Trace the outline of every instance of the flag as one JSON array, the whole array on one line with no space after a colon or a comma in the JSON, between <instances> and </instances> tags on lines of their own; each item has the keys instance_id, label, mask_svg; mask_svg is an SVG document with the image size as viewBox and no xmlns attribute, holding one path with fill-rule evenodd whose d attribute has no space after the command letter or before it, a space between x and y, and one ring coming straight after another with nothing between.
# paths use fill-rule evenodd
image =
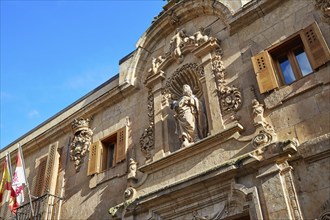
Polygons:
<instances>
[{"instance_id":1,"label":"flag","mask_svg":"<svg viewBox=\"0 0 330 220\"><path fill-rule=\"evenodd\" d=\"M2 204L3 200L5 200L7 199L4 199L4 195L5 191L9 191L10 196L9 199L9 206L11 210L12 213L16 213L16 208L17 210L18 205L16 201L16 195L11 183L11 179L10 174L8 163L8 156L6 156L4 164L3 176L0 185L0 204ZM3 202L8 202L6 201L5 201Z\"/></svg>"},{"instance_id":2,"label":"flag","mask_svg":"<svg viewBox=\"0 0 330 220\"><path fill-rule=\"evenodd\" d=\"M4 196L5 191L11 189L11 185L10 176L9 170L7 162L7 155L4 162L3 170L3 174L2 179L0 185L0 204L2 204Z\"/></svg>"},{"instance_id":3,"label":"flag","mask_svg":"<svg viewBox=\"0 0 330 220\"><path fill-rule=\"evenodd\" d=\"M22 151L18 150L16 160L16 164L15 173L14 171L12 186L15 192L18 205L21 205L24 201L24 197L23 188L26 184L26 178L23 166L22 165L22 156L20 152Z\"/></svg>"}]
</instances>

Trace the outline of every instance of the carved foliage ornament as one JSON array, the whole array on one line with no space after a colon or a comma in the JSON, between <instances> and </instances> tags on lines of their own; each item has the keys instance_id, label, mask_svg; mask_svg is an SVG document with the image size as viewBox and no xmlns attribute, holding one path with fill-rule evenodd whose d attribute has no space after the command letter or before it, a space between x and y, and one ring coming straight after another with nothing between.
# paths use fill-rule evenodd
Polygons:
<instances>
[{"instance_id":1,"label":"carved foliage ornament","mask_svg":"<svg viewBox=\"0 0 330 220\"><path fill-rule=\"evenodd\" d=\"M154 135L153 137L154 129L154 98L150 90L149 89L148 102L147 106L148 110L149 126L144 131L141 136L140 141L140 149L141 151L147 159L150 159L152 155L151 156L151 152L154 148Z\"/></svg>"},{"instance_id":2,"label":"carved foliage ornament","mask_svg":"<svg viewBox=\"0 0 330 220\"><path fill-rule=\"evenodd\" d=\"M76 172L79 172L81 166L83 162L83 159L87 152L91 143L93 132L89 127L89 124L90 120L81 118L79 119L75 119L72 124L72 129L74 133L74 137L69 147L70 147L70 158L73 162L74 161Z\"/></svg>"},{"instance_id":3,"label":"carved foliage ornament","mask_svg":"<svg viewBox=\"0 0 330 220\"><path fill-rule=\"evenodd\" d=\"M228 86L225 80L225 69L222 60L222 50L218 49L215 54L215 55L212 59L212 71L215 78L218 92L222 109L223 111L228 112L234 111L235 112L239 110L241 108L242 104L242 98L241 93L236 87L232 86Z\"/></svg>"}]
</instances>

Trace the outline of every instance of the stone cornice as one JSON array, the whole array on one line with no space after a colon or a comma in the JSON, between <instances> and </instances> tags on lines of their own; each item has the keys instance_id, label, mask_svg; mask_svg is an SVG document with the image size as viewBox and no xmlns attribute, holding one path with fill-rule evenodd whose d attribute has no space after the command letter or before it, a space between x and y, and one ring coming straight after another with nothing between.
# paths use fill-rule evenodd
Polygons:
<instances>
[{"instance_id":1,"label":"stone cornice","mask_svg":"<svg viewBox=\"0 0 330 220\"><path fill-rule=\"evenodd\" d=\"M142 166L138 168L140 171L148 174L165 168L179 162L180 161L188 159L190 157L208 149L216 146L223 142L227 141L232 138L234 134L243 130L242 126L239 124L235 124L222 132L208 137L193 145L188 147L183 148L173 153L158 160Z\"/></svg>"},{"instance_id":2,"label":"stone cornice","mask_svg":"<svg viewBox=\"0 0 330 220\"><path fill-rule=\"evenodd\" d=\"M296 148L292 142L288 141L285 142L279 142L273 143L268 146L264 147L264 152L262 152L265 156L261 159L254 156L253 154L260 154L259 150L256 150L229 160L197 174L169 185L164 186L161 188L143 195L141 195L135 200L139 205L144 203L153 202L154 198L158 198L162 195L169 194L181 189L185 189L189 190L189 186L193 186L206 180L208 185L212 185L212 181L216 184L220 182L211 180L220 178L224 181L243 175L247 175L249 173L257 171L259 168L267 166L273 164L277 167L277 164L289 159L291 154L296 153ZM171 165L176 163L174 160Z\"/></svg>"}]
</instances>

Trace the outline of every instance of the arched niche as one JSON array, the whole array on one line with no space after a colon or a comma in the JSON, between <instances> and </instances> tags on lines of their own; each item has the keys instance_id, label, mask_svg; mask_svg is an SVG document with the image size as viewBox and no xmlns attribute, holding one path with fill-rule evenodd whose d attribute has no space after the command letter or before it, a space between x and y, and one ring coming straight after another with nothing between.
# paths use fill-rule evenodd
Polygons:
<instances>
[{"instance_id":1,"label":"arched niche","mask_svg":"<svg viewBox=\"0 0 330 220\"><path fill-rule=\"evenodd\" d=\"M173 108L173 103L178 102L183 94L183 86L188 85L191 89L193 94L198 100L200 105L197 111L203 111L199 113L205 115L204 122L198 123L200 122L196 121L196 125L198 129L198 139L202 139L206 137L208 133L208 129L206 107L205 98L203 92L202 83L200 80L204 75L204 71L203 67L195 63L187 63L176 69L166 81L162 94L163 110L163 114L166 121L164 121L165 128L165 132L167 135L165 142L170 152L174 152L182 147L182 143L180 129L180 124L177 119L177 112ZM196 114L196 118L199 117L197 112Z\"/></svg>"}]
</instances>

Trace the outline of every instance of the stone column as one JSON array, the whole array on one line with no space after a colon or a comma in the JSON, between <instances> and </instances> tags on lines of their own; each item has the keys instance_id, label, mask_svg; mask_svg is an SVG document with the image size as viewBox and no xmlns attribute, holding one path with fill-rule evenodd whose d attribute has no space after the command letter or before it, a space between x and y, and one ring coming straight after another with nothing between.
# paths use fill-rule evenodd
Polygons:
<instances>
[{"instance_id":1,"label":"stone column","mask_svg":"<svg viewBox=\"0 0 330 220\"><path fill-rule=\"evenodd\" d=\"M205 99L206 108L209 130L210 135L223 131L225 128L223 122L219 99L217 91L217 87L213 72L212 62L212 58L215 54L215 50L220 47L219 42L215 39L213 39L195 49L193 52L195 56L201 59L201 66L203 66L205 75L200 78L200 81L202 85L203 92Z\"/></svg>"},{"instance_id":2,"label":"stone column","mask_svg":"<svg viewBox=\"0 0 330 220\"><path fill-rule=\"evenodd\" d=\"M159 159L163 157L164 155L164 151L163 147L164 143L163 136L163 127L162 106L162 82L165 78L165 77L162 71L159 71L158 73L151 76L146 80L146 86L151 89L152 94L154 98L154 104L153 108L154 114L154 148L154 153L152 156L153 160Z\"/></svg>"},{"instance_id":3,"label":"stone column","mask_svg":"<svg viewBox=\"0 0 330 220\"><path fill-rule=\"evenodd\" d=\"M279 164L270 164L263 167L259 169L259 174L257 177L261 182L261 187L263 195L268 217L270 219L302 219L300 209L298 203L296 194L293 183L291 178L287 178L291 169L286 162Z\"/></svg>"}]
</instances>

